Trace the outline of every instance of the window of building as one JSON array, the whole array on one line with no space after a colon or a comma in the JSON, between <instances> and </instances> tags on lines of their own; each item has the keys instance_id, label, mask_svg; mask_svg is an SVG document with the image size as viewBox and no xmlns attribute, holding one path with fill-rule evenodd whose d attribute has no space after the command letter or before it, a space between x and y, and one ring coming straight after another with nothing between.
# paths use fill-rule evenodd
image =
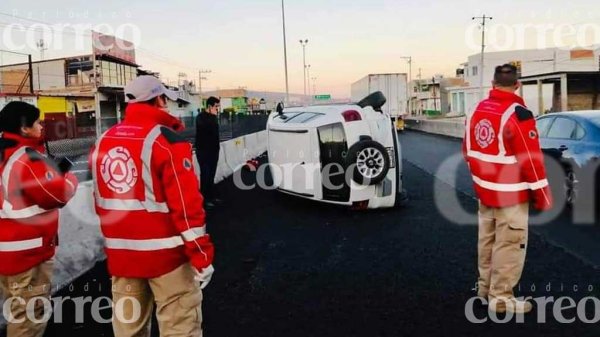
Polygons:
<instances>
[{"instance_id":1,"label":"window of building","mask_svg":"<svg viewBox=\"0 0 600 337\"><path fill-rule=\"evenodd\" d=\"M473 76L477 76L478 74L478 68L477 66L473 66L472 69L472 74Z\"/></svg>"}]
</instances>

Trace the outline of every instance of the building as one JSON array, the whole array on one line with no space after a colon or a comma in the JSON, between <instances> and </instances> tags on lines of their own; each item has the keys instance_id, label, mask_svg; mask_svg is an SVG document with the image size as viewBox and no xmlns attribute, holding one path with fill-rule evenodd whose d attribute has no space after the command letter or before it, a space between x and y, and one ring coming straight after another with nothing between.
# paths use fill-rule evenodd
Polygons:
<instances>
[{"instance_id":1,"label":"building","mask_svg":"<svg viewBox=\"0 0 600 337\"><path fill-rule=\"evenodd\" d=\"M114 37L93 32L94 41L101 40L101 43L95 43L91 54L32 62L0 66L0 97L7 99L23 99L24 95L35 96L35 104L40 109L45 125L46 137L50 140L85 137L94 137L122 120L125 107L124 87L138 75L151 75L159 77L158 73L142 70L135 60L135 51L132 44ZM200 108L199 96L192 83L184 81L182 85L172 88L179 91L180 97L177 102L170 103L171 112L185 120ZM113 48L105 50L95 46L107 46L112 44ZM119 49L124 46L129 48Z\"/></svg>"},{"instance_id":2,"label":"building","mask_svg":"<svg viewBox=\"0 0 600 337\"><path fill-rule=\"evenodd\" d=\"M527 105L536 114L542 114L546 112L588 109L600 109L600 103L598 97L598 85L600 74L600 47L596 46L588 48L572 50L557 48L534 50L521 50L484 53L485 70L483 68L483 92L485 96L492 87L493 71L495 66L506 63L510 63L517 66L523 85L520 93L524 98ZM481 53L470 56L457 70L457 75L464 77L464 84L448 88L450 108L453 113L464 114L473 111L480 99Z\"/></svg>"},{"instance_id":3,"label":"building","mask_svg":"<svg viewBox=\"0 0 600 337\"><path fill-rule=\"evenodd\" d=\"M451 107L449 99L450 97L448 88L459 86L464 83L464 79L456 77L446 78L441 75L437 75L429 79L419 79L411 81L409 85L410 97L409 111L411 115L415 116L426 115L430 116L441 115L445 115L449 113Z\"/></svg>"},{"instance_id":4,"label":"building","mask_svg":"<svg viewBox=\"0 0 600 337\"><path fill-rule=\"evenodd\" d=\"M118 58L111 53L92 54L31 62L31 75L29 63L12 64L0 67L0 94L19 95L25 93L33 93L38 96L37 104L41 111L46 125L47 136L50 140L68 138L93 136L118 122L124 109L124 95L123 90L126 84L136 77L138 66L133 59Z\"/></svg>"}]
</instances>

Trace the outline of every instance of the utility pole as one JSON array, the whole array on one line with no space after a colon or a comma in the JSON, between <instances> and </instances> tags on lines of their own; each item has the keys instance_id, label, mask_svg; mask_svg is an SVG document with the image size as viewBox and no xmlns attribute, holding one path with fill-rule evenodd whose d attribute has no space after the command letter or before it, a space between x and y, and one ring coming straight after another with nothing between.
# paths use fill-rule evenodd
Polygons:
<instances>
[{"instance_id":1,"label":"utility pole","mask_svg":"<svg viewBox=\"0 0 600 337\"><path fill-rule=\"evenodd\" d=\"M404 59L406 59L408 63L409 67L409 78L407 86L407 113L409 113L411 109L410 108L411 102L412 88L408 89L411 84L412 80L412 56L402 56L399 58Z\"/></svg>"},{"instance_id":2,"label":"utility pole","mask_svg":"<svg viewBox=\"0 0 600 337\"><path fill-rule=\"evenodd\" d=\"M199 93L200 103L201 109L203 105L202 94L202 82L203 78L204 80L208 79L202 75L205 74L211 73L211 70L201 70L203 69L199 70L199 82L198 89Z\"/></svg>"},{"instance_id":3,"label":"utility pole","mask_svg":"<svg viewBox=\"0 0 600 337\"><path fill-rule=\"evenodd\" d=\"M436 86L435 77L436 76L432 77L432 83L433 95L434 111L437 111L437 104L436 93L436 89L435 84Z\"/></svg>"},{"instance_id":4,"label":"utility pole","mask_svg":"<svg viewBox=\"0 0 600 337\"><path fill-rule=\"evenodd\" d=\"M306 69L306 78L307 83L306 84L309 97L310 95L310 69L311 65L309 64ZM311 98L308 100L310 101L313 99Z\"/></svg>"},{"instance_id":5,"label":"utility pole","mask_svg":"<svg viewBox=\"0 0 600 337\"><path fill-rule=\"evenodd\" d=\"M183 72L179 72L178 75L178 88L180 88L182 84L187 78L187 74Z\"/></svg>"},{"instance_id":6,"label":"utility pole","mask_svg":"<svg viewBox=\"0 0 600 337\"><path fill-rule=\"evenodd\" d=\"M481 17L473 17L472 20L481 20L482 39L481 42L481 69L479 69L480 81L480 95L479 99L483 101L484 93L483 86L484 64L485 39L485 30L486 20L491 20L494 18L485 15L485 14Z\"/></svg>"},{"instance_id":7,"label":"utility pole","mask_svg":"<svg viewBox=\"0 0 600 337\"><path fill-rule=\"evenodd\" d=\"M285 17L285 13L284 0L281 1L282 11L282 19L283 33L284 55L284 63L285 71L286 93L286 105L289 104L289 88L288 71L287 50L286 34Z\"/></svg>"},{"instance_id":8,"label":"utility pole","mask_svg":"<svg viewBox=\"0 0 600 337\"><path fill-rule=\"evenodd\" d=\"M302 46L303 52L303 68L304 90L304 96L306 100L307 87L306 89L306 73L307 69L306 60L306 46L308 42L308 39L302 40L303 39L299 40L299 41Z\"/></svg>"},{"instance_id":9,"label":"utility pole","mask_svg":"<svg viewBox=\"0 0 600 337\"><path fill-rule=\"evenodd\" d=\"M417 79L418 77L417 86L417 93L420 93L421 91L421 84L422 72L421 74L422 69L420 67L418 70L418 74ZM418 109L420 108L419 113L419 115L422 114L422 106L420 103ZM416 101L420 102L420 98Z\"/></svg>"},{"instance_id":10,"label":"utility pole","mask_svg":"<svg viewBox=\"0 0 600 337\"><path fill-rule=\"evenodd\" d=\"M317 77L312 77L313 89L313 98L316 94L316 83Z\"/></svg>"},{"instance_id":11,"label":"utility pole","mask_svg":"<svg viewBox=\"0 0 600 337\"><path fill-rule=\"evenodd\" d=\"M49 48L45 47L45 43L43 39L40 39L36 44L37 47L40 51L40 60L44 60L44 51L48 49Z\"/></svg>"}]
</instances>

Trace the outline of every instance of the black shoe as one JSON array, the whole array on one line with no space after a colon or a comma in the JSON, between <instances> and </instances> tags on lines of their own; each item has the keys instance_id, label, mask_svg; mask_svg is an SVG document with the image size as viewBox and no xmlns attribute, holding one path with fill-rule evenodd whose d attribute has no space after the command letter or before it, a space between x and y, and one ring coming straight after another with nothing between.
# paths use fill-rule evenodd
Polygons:
<instances>
[{"instance_id":1,"label":"black shoe","mask_svg":"<svg viewBox=\"0 0 600 337\"><path fill-rule=\"evenodd\" d=\"M216 207L215 204L209 201L206 201L204 204L204 209L207 210L212 210Z\"/></svg>"}]
</instances>

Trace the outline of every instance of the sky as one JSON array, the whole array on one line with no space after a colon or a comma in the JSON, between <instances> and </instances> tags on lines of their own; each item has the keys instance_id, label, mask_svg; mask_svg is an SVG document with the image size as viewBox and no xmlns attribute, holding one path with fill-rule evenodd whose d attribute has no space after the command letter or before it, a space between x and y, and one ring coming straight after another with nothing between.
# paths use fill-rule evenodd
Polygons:
<instances>
[{"instance_id":1,"label":"sky","mask_svg":"<svg viewBox=\"0 0 600 337\"><path fill-rule=\"evenodd\" d=\"M309 39L306 49L306 63L310 65L311 93L330 94L339 98L349 97L351 84L370 73L409 72L408 62L402 56L412 56L413 79L421 71L423 79L438 74L453 76L461 63L466 62L468 56L479 52L481 31L472 17L485 14L494 18L488 22L488 51L551 47L577 40L587 44L600 43L600 7L591 0L502 1L476 0L437 1L427 0L285 0L288 65L290 92L303 93L303 54L299 39ZM31 53L39 60L39 53L32 44L34 40L39 39L44 25L82 25L137 42L136 59L143 68L160 72L163 80L176 83L179 73L185 73L190 80L197 80L199 68L210 70L203 82L203 90L245 87L257 91L285 91L281 0L179 0L169 1L143 0L85 2L65 0L45 1L2 0L0 8L0 49ZM77 37L70 27L62 33L46 37L45 59L91 53L91 37L83 34L84 48L77 46ZM10 24L39 25L25 32L7 29ZM20 57L0 52L0 64L15 62Z\"/></svg>"}]
</instances>

